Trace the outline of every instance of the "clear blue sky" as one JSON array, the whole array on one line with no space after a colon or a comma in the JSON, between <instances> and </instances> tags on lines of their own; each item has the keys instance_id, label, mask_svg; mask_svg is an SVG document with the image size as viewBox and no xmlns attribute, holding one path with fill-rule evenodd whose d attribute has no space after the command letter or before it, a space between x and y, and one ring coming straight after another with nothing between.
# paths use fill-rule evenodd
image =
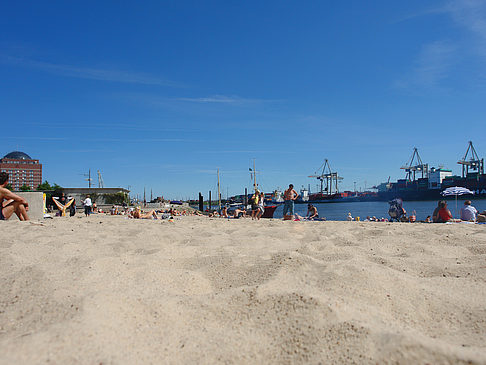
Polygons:
<instances>
[{"instance_id":1,"label":"clear blue sky","mask_svg":"<svg viewBox=\"0 0 486 365\"><path fill-rule=\"evenodd\" d=\"M486 156L486 5L485 1L275 1L8 1L0 5L0 119L2 127L0 155L19 149L42 161L46 180L67 187L87 186L82 174L101 170L106 186L129 187L135 193L150 192L170 198L189 198L216 188L216 168L220 169L223 193L240 194L250 181L248 169L256 157L258 178L266 191L293 183L297 187L310 184L313 190L317 183L310 178L326 157L344 178L341 189L369 186L404 176L400 169L417 146L424 162L461 171L456 162L465 152L468 140L472 140L481 156Z\"/></svg>"}]
</instances>

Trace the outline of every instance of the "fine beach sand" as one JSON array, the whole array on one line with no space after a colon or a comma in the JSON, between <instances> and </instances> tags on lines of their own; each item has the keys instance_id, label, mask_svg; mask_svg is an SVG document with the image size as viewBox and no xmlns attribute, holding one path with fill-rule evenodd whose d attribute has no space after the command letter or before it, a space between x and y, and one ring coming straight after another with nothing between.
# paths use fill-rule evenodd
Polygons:
<instances>
[{"instance_id":1,"label":"fine beach sand","mask_svg":"<svg viewBox=\"0 0 486 365\"><path fill-rule=\"evenodd\" d=\"M0 364L51 364L249 363L374 364L378 363L429 364L486 364L486 225L451 225L348 222L298 222L209 219L205 217L184 217L174 221L129 220L119 217L97 215L90 217L58 218L40 223L12 221L0 223Z\"/></svg>"}]
</instances>

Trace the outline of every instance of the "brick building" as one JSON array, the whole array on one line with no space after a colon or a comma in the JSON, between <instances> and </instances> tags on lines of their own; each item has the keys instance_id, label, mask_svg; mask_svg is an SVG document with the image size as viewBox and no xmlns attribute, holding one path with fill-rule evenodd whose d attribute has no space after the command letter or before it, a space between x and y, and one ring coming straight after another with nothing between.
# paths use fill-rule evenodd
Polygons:
<instances>
[{"instance_id":1,"label":"brick building","mask_svg":"<svg viewBox=\"0 0 486 365\"><path fill-rule=\"evenodd\" d=\"M9 182L12 186L14 190L19 190L24 185L29 186L32 190L36 189L38 185L42 183L42 164L39 163L39 160L33 159L24 152L16 151L9 153L0 159L0 171L9 173Z\"/></svg>"}]
</instances>

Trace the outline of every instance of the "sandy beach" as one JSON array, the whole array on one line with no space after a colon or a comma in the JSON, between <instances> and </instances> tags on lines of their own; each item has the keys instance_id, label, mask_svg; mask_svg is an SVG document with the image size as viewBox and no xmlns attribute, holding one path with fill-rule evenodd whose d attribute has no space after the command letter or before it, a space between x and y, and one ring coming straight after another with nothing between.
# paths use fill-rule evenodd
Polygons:
<instances>
[{"instance_id":1,"label":"sandy beach","mask_svg":"<svg viewBox=\"0 0 486 365\"><path fill-rule=\"evenodd\" d=\"M209 219L205 217L182 217L173 222L150 220L128 220L123 217L95 215L90 217L58 218L41 222L0 221L0 364L65 364L236 363L319 363L486 364L486 225L399 224L360 222L298 222Z\"/></svg>"}]
</instances>

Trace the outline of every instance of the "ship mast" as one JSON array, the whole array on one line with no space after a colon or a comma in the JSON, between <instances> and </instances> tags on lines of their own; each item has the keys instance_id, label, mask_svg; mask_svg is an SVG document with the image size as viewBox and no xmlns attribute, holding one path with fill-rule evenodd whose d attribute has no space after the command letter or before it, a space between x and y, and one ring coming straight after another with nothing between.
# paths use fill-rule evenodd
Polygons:
<instances>
[{"instance_id":1,"label":"ship mast","mask_svg":"<svg viewBox=\"0 0 486 365\"><path fill-rule=\"evenodd\" d=\"M218 205L220 211L221 209L221 196L220 187L220 183L219 168L217 170L218 186Z\"/></svg>"},{"instance_id":2,"label":"ship mast","mask_svg":"<svg viewBox=\"0 0 486 365\"><path fill-rule=\"evenodd\" d=\"M97 170L98 178L98 187L100 188L104 188L104 183L100 170Z\"/></svg>"},{"instance_id":3,"label":"ship mast","mask_svg":"<svg viewBox=\"0 0 486 365\"><path fill-rule=\"evenodd\" d=\"M469 141L467 150L462 160L457 163L462 165L462 178L466 177L470 171L478 173L478 175L484 174L484 159L479 159L479 158L473 145L472 141ZM468 155L471 151L471 156L469 160L466 159Z\"/></svg>"}]
</instances>

